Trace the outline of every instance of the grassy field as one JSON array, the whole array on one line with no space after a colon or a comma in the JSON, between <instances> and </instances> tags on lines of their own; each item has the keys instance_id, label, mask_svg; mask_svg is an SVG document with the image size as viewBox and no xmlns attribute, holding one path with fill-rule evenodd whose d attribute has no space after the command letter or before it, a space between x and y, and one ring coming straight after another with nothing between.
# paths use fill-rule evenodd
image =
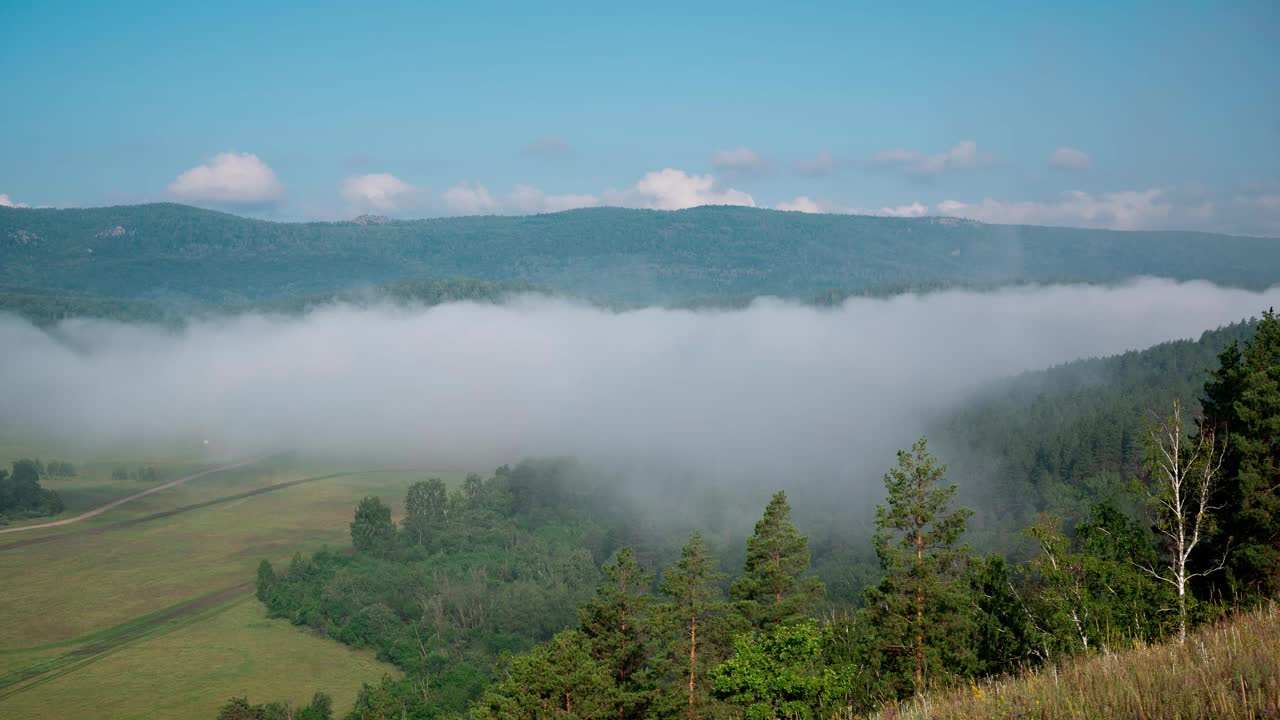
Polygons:
<instances>
[{"instance_id":1,"label":"grassy field","mask_svg":"<svg viewBox=\"0 0 1280 720\"><path fill-rule=\"evenodd\" d=\"M245 695L258 701L277 699L305 703L317 688L333 694L336 708L349 709L362 681L373 681L390 670L367 653L357 652L335 642L300 631L285 621L266 619L263 607L248 595L172 631L131 644L30 687L0 700L0 716L8 718L213 718L217 710L232 695Z\"/></svg>"},{"instance_id":2,"label":"grassy field","mask_svg":"<svg viewBox=\"0 0 1280 720\"><path fill-rule=\"evenodd\" d=\"M1259 720L1280 717L1280 608L1272 606L1193 633L1185 644L1169 643L1073 660L1059 667L1049 667L1016 678L983 682L882 712L877 720L1019 720L1035 718L1068 718L1084 720L1109 720L1113 718L1159 718L1171 720Z\"/></svg>"},{"instance_id":3,"label":"grassy field","mask_svg":"<svg viewBox=\"0 0 1280 720\"><path fill-rule=\"evenodd\" d=\"M349 545L347 526L359 497L377 494L398 510L410 482L440 473L310 465L286 458L272 458L253 465L216 473L152 494L76 524L0 536L0 641L0 717L198 717L238 693L258 698L308 700L314 688L323 687L351 695L336 698L338 709L346 708L359 684L390 670L369 658L284 623L266 622L249 586L261 558L283 563L296 552ZM148 483L109 480L114 463L87 464L80 478L49 483L77 501L76 512L147 487ZM175 463L161 471L160 483L190 471L196 463Z\"/></svg>"}]
</instances>

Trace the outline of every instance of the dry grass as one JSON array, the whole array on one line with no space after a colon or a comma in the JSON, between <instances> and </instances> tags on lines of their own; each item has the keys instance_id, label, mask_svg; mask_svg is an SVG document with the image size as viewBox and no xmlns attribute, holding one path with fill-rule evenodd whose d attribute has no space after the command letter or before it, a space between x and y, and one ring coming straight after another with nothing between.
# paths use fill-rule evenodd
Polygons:
<instances>
[{"instance_id":1,"label":"dry grass","mask_svg":"<svg viewBox=\"0 0 1280 720\"><path fill-rule=\"evenodd\" d=\"M1108 720L1114 718L1155 718L1175 720L1246 720L1280 718L1280 608L1272 607L1236 616L1233 620L1192 633L1183 646L1173 642L1072 660L1056 667L1048 667L1014 678L986 681L961 689L955 689L880 712L879 720L945 720L1067 718Z\"/></svg>"}]
</instances>

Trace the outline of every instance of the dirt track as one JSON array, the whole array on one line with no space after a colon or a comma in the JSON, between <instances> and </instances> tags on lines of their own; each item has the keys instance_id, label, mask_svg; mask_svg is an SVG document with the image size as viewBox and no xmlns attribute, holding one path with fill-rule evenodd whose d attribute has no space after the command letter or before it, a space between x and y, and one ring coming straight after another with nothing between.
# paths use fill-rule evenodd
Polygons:
<instances>
[{"instance_id":1,"label":"dirt track","mask_svg":"<svg viewBox=\"0 0 1280 720\"><path fill-rule=\"evenodd\" d=\"M11 542L0 546L0 552L41 544L65 540L69 538L96 535L199 509L284 489L306 483L333 478L386 471L373 471L336 473L284 482L155 513L146 516L81 530ZM218 469L227 469L235 465Z\"/></svg>"},{"instance_id":2,"label":"dirt track","mask_svg":"<svg viewBox=\"0 0 1280 720\"><path fill-rule=\"evenodd\" d=\"M207 469L134 494L111 502L71 518L17 527L0 529L0 534L5 534L31 530L64 526L97 516L112 509L145 496L168 489L192 480L214 473L237 468L256 462L262 458L256 458Z\"/></svg>"}]
</instances>

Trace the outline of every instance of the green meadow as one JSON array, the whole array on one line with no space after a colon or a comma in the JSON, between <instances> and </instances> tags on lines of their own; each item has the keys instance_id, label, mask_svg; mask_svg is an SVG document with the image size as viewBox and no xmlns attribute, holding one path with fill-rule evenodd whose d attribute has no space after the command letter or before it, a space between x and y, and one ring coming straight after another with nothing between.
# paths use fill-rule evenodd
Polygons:
<instances>
[{"instance_id":1,"label":"green meadow","mask_svg":"<svg viewBox=\"0 0 1280 720\"><path fill-rule=\"evenodd\" d=\"M350 545L347 528L354 505L366 494L383 497L399 515L399 501L413 480L456 473L308 464L282 455L205 475L120 505L98 516L68 525L0 534L0 576L15 579L0 590L0 718L210 717L229 696L245 695L306 701L317 688L332 694L338 707L349 707L361 683L395 671L371 657L281 620L269 620L252 593L253 572L261 559L283 564L295 553ZM84 462L77 477L50 481L49 487L62 495L67 508L57 521L218 464L189 461L114 461ZM111 479L114 468L146 464L158 468L155 482Z\"/></svg>"}]
</instances>

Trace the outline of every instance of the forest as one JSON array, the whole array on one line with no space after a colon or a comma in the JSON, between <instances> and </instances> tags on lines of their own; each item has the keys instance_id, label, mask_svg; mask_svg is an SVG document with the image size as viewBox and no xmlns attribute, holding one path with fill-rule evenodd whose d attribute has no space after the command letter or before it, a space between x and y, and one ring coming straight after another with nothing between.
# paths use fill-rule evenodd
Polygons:
<instances>
[{"instance_id":1,"label":"forest","mask_svg":"<svg viewBox=\"0 0 1280 720\"><path fill-rule=\"evenodd\" d=\"M709 206L669 212L615 208L591 208L543 215L462 217L376 223L338 222L279 223L168 203L84 209L0 208L0 288L19 294L51 291L193 303L239 303L266 298L330 293L408 278L466 278L540 286L612 303L682 303L698 297L773 296L806 299L829 291L858 292L871 288L1056 281L1113 283L1145 275L1262 289L1274 280L1272 268L1280 266L1280 249L1267 239L1188 232L1132 232L986 224L952 218L898 218L797 213L741 207Z\"/></svg>"},{"instance_id":2,"label":"forest","mask_svg":"<svg viewBox=\"0 0 1280 720\"><path fill-rule=\"evenodd\" d=\"M1280 319L1270 310L1259 320L1137 353L1056 368L985 395L939 431L946 447L974 458L1003 445L992 494L1010 499L980 522L932 443L920 438L886 471L870 534L835 538L839 520L815 539L784 488L777 490L746 537L716 523L678 532L638 517L607 477L570 461L529 461L449 488L437 478L410 487L398 525L382 498L365 497L349 523L353 551L298 555L285 567L259 565L256 594L271 613L350 645L372 648L402 672L364 688L348 718L809 718L856 718L950 688L970 686L976 699L990 678L1159 642L1182 644L1201 627L1270 602L1280 589ZM332 717L322 693L306 708L237 698L226 703L218 718ZM1280 678L1259 667L1257 698L1280 693ZM864 551L840 549L858 541Z\"/></svg>"}]
</instances>

